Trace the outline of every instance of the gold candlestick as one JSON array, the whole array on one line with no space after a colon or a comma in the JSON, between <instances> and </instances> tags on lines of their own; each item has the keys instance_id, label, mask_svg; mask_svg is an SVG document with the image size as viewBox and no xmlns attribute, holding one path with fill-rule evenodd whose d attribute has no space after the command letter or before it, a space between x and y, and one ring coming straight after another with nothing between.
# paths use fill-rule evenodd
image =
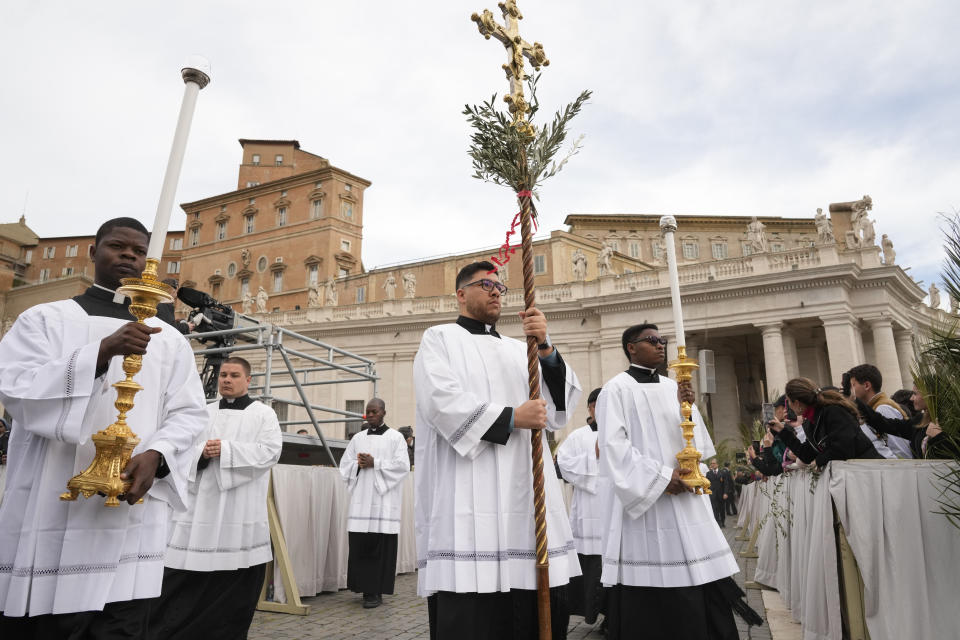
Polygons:
<instances>
[{"instance_id":1,"label":"gold candlestick","mask_svg":"<svg viewBox=\"0 0 960 640\"><path fill-rule=\"evenodd\" d=\"M123 366L126 378L111 385L117 390L117 399L114 405L119 412L116 422L91 436L96 448L95 457L87 468L68 482L67 491L60 495L61 500L74 501L81 493L86 499L98 492L106 496L105 506L115 507L120 505L118 497L130 489L131 483L120 479L120 475L130 459L133 451L141 439L127 426L126 415L133 407L135 394L144 388L132 379L142 368L142 356L132 354L124 357ZM131 299L129 310L143 325L145 319L156 315L158 304L173 301L172 288L158 280L158 258L148 258L141 278L124 278L118 291Z\"/></svg>"},{"instance_id":2,"label":"gold candlestick","mask_svg":"<svg viewBox=\"0 0 960 640\"><path fill-rule=\"evenodd\" d=\"M681 413L683 420L680 424L686 445L676 456L679 464L679 468L689 470L689 474L682 477L683 482L698 494L711 495L710 482L700 472L699 465L702 455L693 445L695 423L691 420L692 412L692 404L685 401L681 403ZM678 359L670 363L669 368L676 371L678 385L689 383L692 377L692 371L698 369L698 364L686 356L686 346L681 344L678 348Z\"/></svg>"}]
</instances>

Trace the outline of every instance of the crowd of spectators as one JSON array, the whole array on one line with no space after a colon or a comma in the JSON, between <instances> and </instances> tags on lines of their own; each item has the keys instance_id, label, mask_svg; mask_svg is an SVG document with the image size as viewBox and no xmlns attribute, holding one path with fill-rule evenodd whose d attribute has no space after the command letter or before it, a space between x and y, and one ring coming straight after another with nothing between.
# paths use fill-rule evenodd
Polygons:
<instances>
[{"instance_id":1,"label":"crowd of spectators","mask_svg":"<svg viewBox=\"0 0 960 640\"><path fill-rule=\"evenodd\" d=\"M955 445L946 438L939 426L931 421L926 402L918 389L900 390L888 397L882 390L882 375L876 366L862 363L843 375L841 388L827 386L822 388L809 378L794 378L785 385L786 393L776 400L773 418L767 421L765 433L758 448L751 444L746 450L747 459L760 477L780 475L783 471L805 466L822 469L833 460L895 458L933 458L956 457ZM736 480L742 484L752 481L751 474L743 474Z\"/></svg>"}]
</instances>

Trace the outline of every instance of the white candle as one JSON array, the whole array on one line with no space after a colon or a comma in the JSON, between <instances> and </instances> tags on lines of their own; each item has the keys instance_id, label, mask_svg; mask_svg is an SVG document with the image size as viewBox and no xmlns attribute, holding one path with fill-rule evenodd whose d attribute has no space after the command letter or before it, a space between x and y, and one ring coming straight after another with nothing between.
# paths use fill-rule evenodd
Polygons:
<instances>
[{"instance_id":1,"label":"white candle","mask_svg":"<svg viewBox=\"0 0 960 640\"><path fill-rule=\"evenodd\" d=\"M666 248L672 307L676 337L677 347L685 347L685 337L679 287L679 281L674 234L677 228L676 219L672 216L662 216L659 222Z\"/></svg>"},{"instance_id":2,"label":"white candle","mask_svg":"<svg viewBox=\"0 0 960 640\"><path fill-rule=\"evenodd\" d=\"M160 260L165 244L165 238L168 228L190 128L199 91L209 83L209 62L198 56L192 56L187 66L180 71L185 83L185 89L173 142L170 153L155 217L147 257Z\"/></svg>"}]
</instances>

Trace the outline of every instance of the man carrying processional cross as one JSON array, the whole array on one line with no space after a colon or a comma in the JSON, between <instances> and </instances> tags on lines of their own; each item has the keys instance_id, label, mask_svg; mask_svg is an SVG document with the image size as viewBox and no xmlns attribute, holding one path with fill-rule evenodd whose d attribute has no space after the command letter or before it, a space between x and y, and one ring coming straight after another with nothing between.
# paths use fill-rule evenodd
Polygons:
<instances>
[{"instance_id":1,"label":"man carrying processional cross","mask_svg":"<svg viewBox=\"0 0 960 640\"><path fill-rule=\"evenodd\" d=\"M525 115L532 110L523 93L525 57L537 68L548 63L538 42L531 46L519 37L517 22L521 17L513 0L500 4L506 27L497 24L489 10L473 17L483 35L497 38L507 48L510 116L499 114L491 102L464 112L476 130L470 152L478 177L512 187L520 201L525 310L519 313L527 343L500 334L496 326L507 290L493 261L478 261L460 269L455 284L460 313L455 323L433 327L425 332L414 364L418 436L416 440L416 526L419 575L418 592L428 598L432 639L439 640L565 638L568 621L565 585L581 572L556 473L543 473L543 429L560 429L566 424L580 394L579 382L549 338L546 316L534 307L531 231L533 189L563 166L552 161L565 137L565 126L590 96L586 91L555 120L551 140L540 140Z\"/></svg>"}]
</instances>

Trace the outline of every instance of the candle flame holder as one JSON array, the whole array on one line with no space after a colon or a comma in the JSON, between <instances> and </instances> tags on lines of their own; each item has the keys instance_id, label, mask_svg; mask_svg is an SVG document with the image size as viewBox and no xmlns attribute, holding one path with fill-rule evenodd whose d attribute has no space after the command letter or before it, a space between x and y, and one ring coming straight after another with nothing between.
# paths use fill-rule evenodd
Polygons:
<instances>
[{"instance_id":1,"label":"candle flame holder","mask_svg":"<svg viewBox=\"0 0 960 640\"><path fill-rule=\"evenodd\" d=\"M701 474L699 466L702 455L693 445L695 424L692 420L692 405L688 402L681 402L681 412L683 419L680 424L686 445L676 456L680 468L690 471L688 475L681 477L682 481L697 494L708 495L712 493L710 489L710 481ZM692 372L700 367L694 360L687 357L685 345L679 345L678 350L678 359L670 363L669 368L676 371L678 384L689 383L692 377Z\"/></svg>"},{"instance_id":2,"label":"candle flame holder","mask_svg":"<svg viewBox=\"0 0 960 640\"><path fill-rule=\"evenodd\" d=\"M132 354L124 357L123 362L124 379L111 385L117 390L117 399L114 404L119 413L116 422L91 436L96 448L94 459L84 471L72 478L67 484L67 491L60 495L60 500L73 501L81 494L87 499L97 493L106 496L105 507L116 507L120 505L119 497L129 490L131 483L119 478L140 439L127 425L126 414L133 408L135 394L144 388L132 379L141 369L143 356ZM149 258L140 278L124 278L118 291L131 299L129 310L142 325L146 319L157 315L157 304L173 302L172 288L159 280L158 273L159 259Z\"/></svg>"}]
</instances>

